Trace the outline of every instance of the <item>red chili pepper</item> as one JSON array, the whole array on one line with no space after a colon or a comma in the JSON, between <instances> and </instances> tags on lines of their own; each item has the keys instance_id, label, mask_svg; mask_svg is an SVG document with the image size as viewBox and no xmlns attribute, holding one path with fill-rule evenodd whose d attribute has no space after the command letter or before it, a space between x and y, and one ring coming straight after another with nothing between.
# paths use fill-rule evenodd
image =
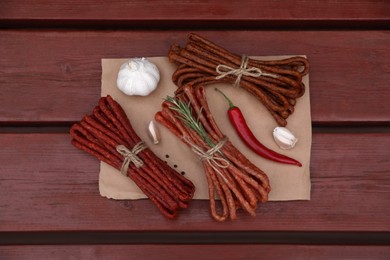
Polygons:
<instances>
[{"instance_id":1,"label":"red chili pepper","mask_svg":"<svg viewBox=\"0 0 390 260\"><path fill-rule=\"evenodd\" d=\"M250 148L256 153L261 156L267 159L277 162L288 164L296 165L300 167L303 165L294 159L278 153L268 148L259 142L252 132L248 126L244 117L241 111L238 107L234 106L232 102L223 92L216 88L215 90L222 94L227 101L228 101L229 105L228 115L231 123L240 137L246 144Z\"/></svg>"}]
</instances>

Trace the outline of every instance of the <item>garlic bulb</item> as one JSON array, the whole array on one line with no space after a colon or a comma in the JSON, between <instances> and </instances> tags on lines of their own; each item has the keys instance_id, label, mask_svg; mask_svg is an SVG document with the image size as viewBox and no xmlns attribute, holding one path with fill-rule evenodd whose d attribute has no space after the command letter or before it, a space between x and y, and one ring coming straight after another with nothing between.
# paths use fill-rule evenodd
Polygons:
<instances>
[{"instance_id":1,"label":"garlic bulb","mask_svg":"<svg viewBox=\"0 0 390 260\"><path fill-rule=\"evenodd\" d=\"M273 132L273 136L275 141L281 149L291 149L294 147L298 140L291 132L290 130L289 130L285 127L276 127Z\"/></svg>"},{"instance_id":2,"label":"garlic bulb","mask_svg":"<svg viewBox=\"0 0 390 260\"><path fill-rule=\"evenodd\" d=\"M150 121L149 126L148 124L148 129L149 135L154 144L158 144L160 140L160 134L159 130L155 124L154 121Z\"/></svg>"},{"instance_id":3,"label":"garlic bulb","mask_svg":"<svg viewBox=\"0 0 390 260\"><path fill-rule=\"evenodd\" d=\"M123 92L127 95L133 95L146 96L156 89L158 83L160 79L160 74L158 69L156 65L144 58L134 58L125 63L121 65L118 75L117 80L117 87Z\"/></svg>"}]
</instances>

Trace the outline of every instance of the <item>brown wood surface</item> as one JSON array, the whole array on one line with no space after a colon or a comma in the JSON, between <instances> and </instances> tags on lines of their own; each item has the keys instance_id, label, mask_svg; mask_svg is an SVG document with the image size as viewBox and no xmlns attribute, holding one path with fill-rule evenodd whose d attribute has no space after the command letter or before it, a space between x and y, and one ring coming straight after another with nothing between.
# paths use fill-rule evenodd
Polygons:
<instances>
[{"instance_id":1,"label":"brown wood surface","mask_svg":"<svg viewBox=\"0 0 390 260\"><path fill-rule=\"evenodd\" d=\"M101 58L117 58L147 56L166 56L170 45L177 42L185 44L188 31L14 31L2 30L0 34L0 87L2 91L0 98L0 122L11 123L45 122L50 123L77 121L83 114L88 113L98 100L100 91L101 67L100 62ZM251 55L276 55L303 54L307 55L311 65L310 80L312 119L314 123L326 124L343 123L368 124L389 123L390 119L390 90L389 86L390 78L390 31L202 31L198 32L235 52Z\"/></svg>"},{"instance_id":2,"label":"brown wood surface","mask_svg":"<svg viewBox=\"0 0 390 260\"><path fill-rule=\"evenodd\" d=\"M108 259L114 256L118 259L191 259L203 255L203 259L336 259L389 259L390 209L390 105L390 3L385 0L323 1L319 0L245 1L105 1L79 0L55 1L1 0L0 8L0 259ZM77 121L96 104L100 93L101 59L148 56L166 56L170 43L186 43L186 34L195 31L239 54L254 55L277 55L306 54L310 62L310 101L314 129L311 165L312 197L311 201L272 202L259 206L256 219L240 213L236 222L216 223L209 217L207 201L193 201L190 208L182 212L177 220L165 220L149 201L113 201L100 197L98 191L98 161L71 146L68 128L71 122ZM231 241L231 245L217 244Z\"/></svg>"},{"instance_id":3,"label":"brown wood surface","mask_svg":"<svg viewBox=\"0 0 390 260\"><path fill-rule=\"evenodd\" d=\"M270 202L259 207L256 219L241 213L235 222L216 223L209 215L208 201L193 201L190 208L182 212L176 220L168 220L161 216L156 208L148 200L134 201L113 201L100 197L98 191L98 176L99 166L98 161L71 146L69 134L41 134L0 134L1 149L0 154L1 173L0 178L0 231L64 231L68 230L91 231L390 231L390 225L388 217L390 213L389 201L390 197L389 181L390 157L390 134L314 134L311 165L312 189L312 199L308 201Z\"/></svg>"},{"instance_id":4,"label":"brown wood surface","mask_svg":"<svg viewBox=\"0 0 390 260\"><path fill-rule=\"evenodd\" d=\"M167 0L162 4L159 0L145 1L107 1L77 0L57 1L41 0L37 1L25 0L14 1L10 0L2 0L0 4L0 25L17 25L63 26L76 25L80 26L103 25L122 25L134 27L161 26L170 27L168 29L192 26L201 26L207 28L215 26L226 28L233 27L269 27L274 28L282 26L286 27L321 26L327 27L336 26L347 26L351 27L368 26L390 26L390 4L385 0L327 1L315 0L311 1L303 0L291 0L275 1L269 0L259 1L255 0L233 1L177 1Z\"/></svg>"},{"instance_id":5,"label":"brown wood surface","mask_svg":"<svg viewBox=\"0 0 390 260\"><path fill-rule=\"evenodd\" d=\"M390 256L390 248L382 246L338 246L298 245L179 245L94 245L62 246L59 245L55 246L5 246L0 248L0 258L9 260L14 259L20 260L27 259L112 259L114 255L116 260L125 259L169 259L173 260L178 259L221 259L222 255L224 259L295 259L388 259Z\"/></svg>"}]
</instances>

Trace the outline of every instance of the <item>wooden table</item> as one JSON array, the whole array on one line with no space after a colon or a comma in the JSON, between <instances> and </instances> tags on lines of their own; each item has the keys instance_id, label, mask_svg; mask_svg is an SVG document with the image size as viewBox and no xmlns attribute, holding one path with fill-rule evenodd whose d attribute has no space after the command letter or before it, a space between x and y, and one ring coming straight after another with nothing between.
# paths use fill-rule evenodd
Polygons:
<instances>
[{"instance_id":1,"label":"wooden table","mask_svg":"<svg viewBox=\"0 0 390 260\"><path fill-rule=\"evenodd\" d=\"M359 0L355 1L235 1L123 1L111 2L85 0L73 1L3 1L0 6L0 259L112 259L183 259L195 258L210 259L328 259L342 258L361 259L390 259L390 250L390 3L386 1ZM235 52L256 55L306 54L311 64L310 78L313 137L311 168L312 196L311 201L271 202L259 208L257 218L242 216L235 222L216 223L209 216L207 201L196 201L174 222L163 218L149 201L110 201L99 196L97 182L99 162L70 145L69 127L96 104L100 94L101 59L143 56L165 56L172 42L184 43L187 32L198 32Z\"/></svg>"}]
</instances>

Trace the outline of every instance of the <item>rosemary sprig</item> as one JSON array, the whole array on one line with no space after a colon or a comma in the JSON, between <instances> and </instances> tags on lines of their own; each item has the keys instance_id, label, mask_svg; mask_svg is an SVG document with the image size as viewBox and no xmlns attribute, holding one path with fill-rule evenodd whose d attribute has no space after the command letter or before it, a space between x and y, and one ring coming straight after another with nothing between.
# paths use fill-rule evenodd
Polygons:
<instances>
[{"instance_id":1,"label":"rosemary sprig","mask_svg":"<svg viewBox=\"0 0 390 260\"><path fill-rule=\"evenodd\" d=\"M192 108L189 101L188 105L183 101L179 99L168 96L167 96L166 100L173 104L174 105L169 108L175 111L176 111L180 114L178 117L181 121L185 123L186 125L194 130L210 147L214 147L215 145L207 134L206 130L205 130L203 125L200 121L200 115L202 111L203 108L201 108L196 119L193 117L193 113Z\"/></svg>"}]
</instances>

